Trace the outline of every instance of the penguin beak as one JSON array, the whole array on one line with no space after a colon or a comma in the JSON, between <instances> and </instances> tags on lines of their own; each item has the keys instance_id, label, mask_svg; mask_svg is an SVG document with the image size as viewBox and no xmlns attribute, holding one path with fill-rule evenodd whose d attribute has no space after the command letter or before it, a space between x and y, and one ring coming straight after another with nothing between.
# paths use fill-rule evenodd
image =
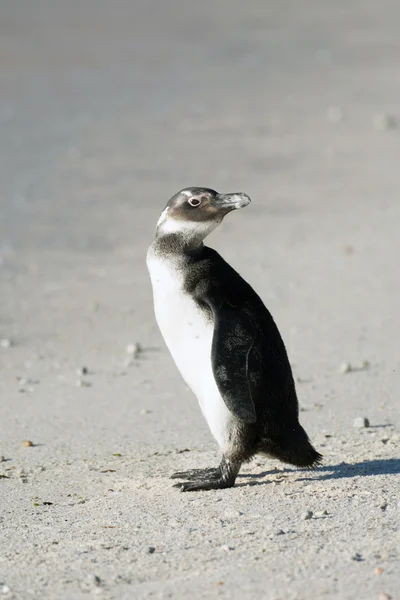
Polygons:
<instances>
[{"instance_id":1,"label":"penguin beak","mask_svg":"<svg viewBox=\"0 0 400 600\"><path fill-rule=\"evenodd\" d=\"M214 203L217 208L225 209L230 210L239 209L247 206L251 201L248 195L244 193L233 193L229 194L218 194L214 199Z\"/></svg>"}]
</instances>

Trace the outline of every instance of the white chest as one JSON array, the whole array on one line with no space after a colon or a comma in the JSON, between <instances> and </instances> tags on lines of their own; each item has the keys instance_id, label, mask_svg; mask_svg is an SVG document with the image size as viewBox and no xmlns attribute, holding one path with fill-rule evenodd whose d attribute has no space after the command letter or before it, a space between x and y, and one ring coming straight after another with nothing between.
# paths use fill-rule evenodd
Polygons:
<instances>
[{"instance_id":1,"label":"white chest","mask_svg":"<svg viewBox=\"0 0 400 600\"><path fill-rule=\"evenodd\" d=\"M213 323L209 321L190 295L183 290L183 278L179 270L179 263L161 258L153 254L150 249L147 258L147 264L153 288L154 308L157 322L166 344L182 376L197 397L201 408L211 430L221 447L226 446L228 435L228 423L230 419L230 414L221 397L215 382L211 364L211 351L213 332Z\"/></svg>"},{"instance_id":2,"label":"white chest","mask_svg":"<svg viewBox=\"0 0 400 600\"><path fill-rule=\"evenodd\" d=\"M210 361L213 330L212 324L207 322L202 312L189 294L183 290L183 278L179 269L179 263L172 260L166 260L150 254L147 262L153 288L154 305L156 320L166 343L174 359L184 378L196 395L200 394L204 379L201 375Z\"/></svg>"}]
</instances>

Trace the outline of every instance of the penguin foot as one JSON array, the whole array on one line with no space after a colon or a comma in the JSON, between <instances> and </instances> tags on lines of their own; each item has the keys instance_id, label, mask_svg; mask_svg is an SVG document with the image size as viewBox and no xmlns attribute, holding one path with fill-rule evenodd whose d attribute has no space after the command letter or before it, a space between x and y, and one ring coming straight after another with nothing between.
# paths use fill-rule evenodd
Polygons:
<instances>
[{"instance_id":1,"label":"penguin foot","mask_svg":"<svg viewBox=\"0 0 400 600\"><path fill-rule=\"evenodd\" d=\"M208 479L217 479L221 477L221 472L219 466L218 468L196 469L181 472L177 472L171 475L171 479L197 480Z\"/></svg>"},{"instance_id":2,"label":"penguin foot","mask_svg":"<svg viewBox=\"0 0 400 600\"><path fill-rule=\"evenodd\" d=\"M236 478L240 468L240 463L232 461L223 456L220 464L217 468L199 469L194 469L189 471L176 473L171 476L171 478L187 479L185 482L174 484L174 487L179 488L181 492L204 490L226 489L234 486Z\"/></svg>"},{"instance_id":3,"label":"penguin foot","mask_svg":"<svg viewBox=\"0 0 400 600\"><path fill-rule=\"evenodd\" d=\"M193 491L206 490L212 490L229 488L234 486L235 480L227 480L220 476L219 478L207 479L195 481L187 481L182 483L174 484L173 488L174 487L179 488L181 492Z\"/></svg>"}]
</instances>

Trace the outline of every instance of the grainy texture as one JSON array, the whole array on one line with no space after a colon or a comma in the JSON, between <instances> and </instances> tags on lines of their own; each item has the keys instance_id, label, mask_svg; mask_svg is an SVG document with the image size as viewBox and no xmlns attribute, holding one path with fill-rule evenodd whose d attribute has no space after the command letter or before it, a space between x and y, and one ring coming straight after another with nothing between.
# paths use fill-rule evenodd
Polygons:
<instances>
[{"instance_id":1,"label":"grainy texture","mask_svg":"<svg viewBox=\"0 0 400 600\"><path fill-rule=\"evenodd\" d=\"M260 598L279 600L399 598L399 342L400 337L399 220L400 91L398 29L400 5L394 0L276 2L225 0L191 3L175 0L18 1L0 3L0 340L0 406L0 590L5 598L45 600L96 597L113 600L137 598ZM185 387L161 339L155 322L145 256L160 212L171 195L188 184L248 193L253 201L247 210L230 216L208 240L255 288L274 316L286 344L297 382L302 422L326 464L312 473L280 468L279 463L257 459L245 467L233 490L180 495L167 477L174 471L219 464L219 457L196 402ZM357 430L352 423L361 415L371 426ZM126 347L141 349L127 355Z\"/></svg>"}]
</instances>

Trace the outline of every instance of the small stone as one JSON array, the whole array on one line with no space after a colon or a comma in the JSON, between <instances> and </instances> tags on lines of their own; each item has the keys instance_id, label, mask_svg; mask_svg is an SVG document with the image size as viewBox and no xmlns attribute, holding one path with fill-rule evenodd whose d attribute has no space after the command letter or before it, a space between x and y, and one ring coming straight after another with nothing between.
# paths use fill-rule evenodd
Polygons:
<instances>
[{"instance_id":1,"label":"small stone","mask_svg":"<svg viewBox=\"0 0 400 600\"><path fill-rule=\"evenodd\" d=\"M367 360L363 360L361 364L361 368L365 370L369 368L370 366L370 362Z\"/></svg>"},{"instance_id":2,"label":"small stone","mask_svg":"<svg viewBox=\"0 0 400 600\"><path fill-rule=\"evenodd\" d=\"M380 567L377 567L375 570L375 574L377 575L381 575L384 571L384 569Z\"/></svg>"},{"instance_id":3,"label":"small stone","mask_svg":"<svg viewBox=\"0 0 400 600\"><path fill-rule=\"evenodd\" d=\"M327 515L328 515L328 511L326 510L321 510L323 511L318 511L315 513L315 517L321 517Z\"/></svg>"},{"instance_id":4,"label":"small stone","mask_svg":"<svg viewBox=\"0 0 400 600\"><path fill-rule=\"evenodd\" d=\"M126 349L127 354L131 355L134 358L138 358L141 353L143 352L143 348L139 342L134 342L136 343L128 344L128 345Z\"/></svg>"},{"instance_id":5,"label":"small stone","mask_svg":"<svg viewBox=\"0 0 400 600\"><path fill-rule=\"evenodd\" d=\"M77 368L76 373L77 376L80 377L88 374L89 372L88 368L85 366Z\"/></svg>"},{"instance_id":6,"label":"small stone","mask_svg":"<svg viewBox=\"0 0 400 600\"><path fill-rule=\"evenodd\" d=\"M0 340L0 347L7 349L11 347L12 345L12 343L10 339L4 338Z\"/></svg>"},{"instance_id":7,"label":"small stone","mask_svg":"<svg viewBox=\"0 0 400 600\"><path fill-rule=\"evenodd\" d=\"M148 409L141 409L140 412L141 415L150 414L152 411Z\"/></svg>"},{"instance_id":8,"label":"small stone","mask_svg":"<svg viewBox=\"0 0 400 600\"><path fill-rule=\"evenodd\" d=\"M230 545L225 544L221 546L220 549L225 552L229 553L230 551L234 550L234 548L229 546Z\"/></svg>"},{"instance_id":9,"label":"small stone","mask_svg":"<svg viewBox=\"0 0 400 600\"><path fill-rule=\"evenodd\" d=\"M3 585L1 589L1 593L5 595L9 593L10 593L11 590L10 590L9 586L5 585Z\"/></svg>"},{"instance_id":10,"label":"small stone","mask_svg":"<svg viewBox=\"0 0 400 600\"><path fill-rule=\"evenodd\" d=\"M229 519L233 519L239 517L243 515L243 513L237 510L229 509L224 512L224 517Z\"/></svg>"},{"instance_id":11,"label":"small stone","mask_svg":"<svg viewBox=\"0 0 400 600\"><path fill-rule=\"evenodd\" d=\"M341 108L337 106L332 106L327 109L327 111L326 115L328 120L332 122L338 122L342 121L344 116Z\"/></svg>"},{"instance_id":12,"label":"small stone","mask_svg":"<svg viewBox=\"0 0 400 600\"><path fill-rule=\"evenodd\" d=\"M353 561L360 562L364 561L364 559L360 553L355 553L351 558Z\"/></svg>"},{"instance_id":13,"label":"small stone","mask_svg":"<svg viewBox=\"0 0 400 600\"><path fill-rule=\"evenodd\" d=\"M354 420L353 425L353 427L361 429L364 428L368 428L370 425L368 418L364 417L358 417Z\"/></svg>"},{"instance_id":14,"label":"small stone","mask_svg":"<svg viewBox=\"0 0 400 600\"><path fill-rule=\"evenodd\" d=\"M310 520L313 516L313 512L309 510L303 513L302 512L301 519L304 520Z\"/></svg>"},{"instance_id":15,"label":"small stone","mask_svg":"<svg viewBox=\"0 0 400 600\"><path fill-rule=\"evenodd\" d=\"M33 447L34 445L32 441L28 440L24 440L23 445L26 447Z\"/></svg>"},{"instance_id":16,"label":"small stone","mask_svg":"<svg viewBox=\"0 0 400 600\"><path fill-rule=\"evenodd\" d=\"M92 384L90 382L80 379L78 379L76 383L76 386L79 387L91 387Z\"/></svg>"},{"instance_id":17,"label":"small stone","mask_svg":"<svg viewBox=\"0 0 400 600\"><path fill-rule=\"evenodd\" d=\"M373 120L373 124L375 129L380 131L384 131L396 128L397 124L396 118L392 115L385 113L381 113L383 114L378 114L374 116Z\"/></svg>"},{"instance_id":18,"label":"small stone","mask_svg":"<svg viewBox=\"0 0 400 600\"><path fill-rule=\"evenodd\" d=\"M153 554L155 552L156 548L152 546L149 546L147 551L149 554Z\"/></svg>"},{"instance_id":19,"label":"small stone","mask_svg":"<svg viewBox=\"0 0 400 600\"><path fill-rule=\"evenodd\" d=\"M353 369L351 364L347 362L343 363L342 363L340 367L340 372L343 373L347 373L352 372Z\"/></svg>"},{"instance_id":20,"label":"small stone","mask_svg":"<svg viewBox=\"0 0 400 600\"><path fill-rule=\"evenodd\" d=\"M392 596L389 594L385 592L382 592L379 597L379 600L392 600Z\"/></svg>"}]
</instances>

